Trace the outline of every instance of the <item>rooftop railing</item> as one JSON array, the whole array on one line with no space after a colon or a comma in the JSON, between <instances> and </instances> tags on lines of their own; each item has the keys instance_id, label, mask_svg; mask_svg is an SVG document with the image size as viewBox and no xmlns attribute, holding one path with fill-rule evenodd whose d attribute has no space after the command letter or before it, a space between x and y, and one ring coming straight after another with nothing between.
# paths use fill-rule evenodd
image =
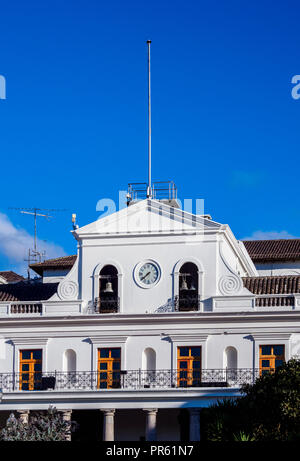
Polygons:
<instances>
[{"instance_id":1,"label":"rooftop railing","mask_svg":"<svg viewBox=\"0 0 300 461\"><path fill-rule=\"evenodd\" d=\"M163 181L159 182L153 182L151 186L152 198L156 200L166 200L171 201L177 199L177 187L173 181ZM146 183L129 183L128 186L128 198L129 202L134 202L139 200L143 200L147 198L148 184Z\"/></svg>"},{"instance_id":2,"label":"rooftop railing","mask_svg":"<svg viewBox=\"0 0 300 461\"><path fill-rule=\"evenodd\" d=\"M24 302L20 303L14 303L10 304L10 313L13 314L42 314L42 303L36 302Z\"/></svg>"},{"instance_id":3,"label":"rooftop railing","mask_svg":"<svg viewBox=\"0 0 300 461\"><path fill-rule=\"evenodd\" d=\"M0 373L0 389L4 392L48 391L100 391L112 389L131 390L185 388L224 387L239 387L243 384L253 384L261 372L257 369L245 369L207 369L190 371L182 370L157 370L147 371L139 370L99 371L91 372L87 371L75 372L34 372L12 373Z\"/></svg>"},{"instance_id":4,"label":"rooftop railing","mask_svg":"<svg viewBox=\"0 0 300 461\"><path fill-rule=\"evenodd\" d=\"M265 294L261 295L256 295L255 300L255 305L258 307L263 307L290 306L294 306L296 305L295 300L295 296L292 294Z\"/></svg>"}]
</instances>

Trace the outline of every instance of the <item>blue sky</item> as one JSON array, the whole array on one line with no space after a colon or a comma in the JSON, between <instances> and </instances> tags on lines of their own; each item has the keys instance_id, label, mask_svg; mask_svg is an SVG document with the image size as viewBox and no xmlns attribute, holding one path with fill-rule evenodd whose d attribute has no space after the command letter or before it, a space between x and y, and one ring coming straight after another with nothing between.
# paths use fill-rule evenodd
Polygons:
<instances>
[{"instance_id":1,"label":"blue sky","mask_svg":"<svg viewBox=\"0 0 300 461\"><path fill-rule=\"evenodd\" d=\"M300 237L299 176L299 147L300 101L291 97L291 76L300 73L300 54L299 3L260 0L251 2L231 1L140 1L19 1L1 2L0 33L0 74L6 78L7 98L0 101L1 196L0 203L0 271L11 268L22 269L25 247L31 243L33 219L8 207L61 208L69 211L55 213L49 222L40 217L38 231L41 246L47 245L48 256L74 253L77 247L70 233L72 212L76 212L80 226L97 219L96 202L103 198L118 199L118 190L125 190L129 181L147 181L147 38L152 39L152 122L153 180L173 179L177 185L180 198L205 199L205 209L216 221L229 224L237 238Z\"/></svg>"}]
</instances>

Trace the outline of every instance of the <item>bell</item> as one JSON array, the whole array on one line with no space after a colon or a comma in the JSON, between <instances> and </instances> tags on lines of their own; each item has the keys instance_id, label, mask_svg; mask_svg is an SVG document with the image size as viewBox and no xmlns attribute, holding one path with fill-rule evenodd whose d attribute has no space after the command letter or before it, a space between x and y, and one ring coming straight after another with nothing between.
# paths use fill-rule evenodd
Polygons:
<instances>
[{"instance_id":1,"label":"bell","mask_svg":"<svg viewBox=\"0 0 300 461\"><path fill-rule=\"evenodd\" d=\"M188 288L186 280L184 279L181 286L181 290L188 290Z\"/></svg>"},{"instance_id":2,"label":"bell","mask_svg":"<svg viewBox=\"0 0 300 461\"><path fill-rule=\"evenodd\" d=\"M190 289L191 291L195 291L196 289L193 283L192 282Z\"/></svg>"},{"instance_id":3,"label":"bell","mask_svg":"<svg viewBox=\"0 0 300 461\"><path fill-rule=\"evenodd\" d=\"M107 282L106 285L104 292L105 293L113 293L112 283L111 282Z\"/></svg>"}]
</instances>

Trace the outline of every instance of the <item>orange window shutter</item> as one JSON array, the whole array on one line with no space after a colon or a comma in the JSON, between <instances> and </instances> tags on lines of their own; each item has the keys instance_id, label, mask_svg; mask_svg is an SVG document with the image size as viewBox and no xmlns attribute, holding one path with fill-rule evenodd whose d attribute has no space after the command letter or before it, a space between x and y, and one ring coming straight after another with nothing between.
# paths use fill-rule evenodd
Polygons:
<instances>
[{"instance_id":1,"label":"orange window shutter","mask_svg":"<svg viewBox=\"0 0 300 461\"><path fill-rule=\"evenodd\" d=\"M98 351L98 371L97 386L99 389L120 388L120 380L121 358L121 348L99 348Z\"/></svg>"},{"instance_id":2,"label":"orange window shutter","mask_svg":"<svg viewBox=\"0 0 300 461\"><path fill-rule=\"evenodd\" d=\"M38 349L34 350L20 350L20 380L19 384L20 390L29 390L27 391L37 390L41 388L42 374L42 350Z\"/></svg>"}]
</instances>

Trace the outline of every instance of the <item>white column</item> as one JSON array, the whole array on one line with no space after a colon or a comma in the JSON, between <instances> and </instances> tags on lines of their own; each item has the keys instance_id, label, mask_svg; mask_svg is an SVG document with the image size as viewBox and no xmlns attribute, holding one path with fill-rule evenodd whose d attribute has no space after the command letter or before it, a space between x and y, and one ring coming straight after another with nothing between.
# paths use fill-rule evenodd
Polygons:
<instances>
[{"instance_id":1,"label":"white column","mask_svg":"<svg viewBox=\"0 0 300 461\"><path fill-rule=\"evenodd\" d=\"M114 419L115 409L101 409L102 412L104 417L103 422L103 440L106 441L114 441Z\"/></svg>"},{"instance_id":2,"label":"white column","mask_svg":"<svg viewBox=\"0 0 300 461\"><path fill-rule=\"evenodd\" d=\"M189 440L192 441L200 441L200 409L198 408L191 408L190 410L189 408L190 420L190 436Z\"/></svg>"},{"instance_id":3,"label":"white column","mask_svg":"<svg viewBox=\"0 0 300 461\"><path fill-rule=\"evenodd\" d=\"M23 424L28 424L29 420L29 410L17 410L17 412L19 416L19 418Z\"/></svg>"},{"instance_id":4,"label":"white column","mask_svg":"<svg viewBox=\"0 0 300 461\"><path fill-rule=\"evenodd\" d=\"M61 415L62 413L63 420L69 423L70 427L67 436L67 440L70 441L71 441L71 420L72 410L60 410Z\"/></svg>"},{"instance_id":5,"label":"white column","mask_svg":"<svg viewBox=\"0 0 300 461\"><path fill-rule=\"evenodd\" d=\"M146 441L156 441L157 439L156 426L156 418L158 409L143 409L146 413L146 428L145 437Z\"/></svg>"}]
</instances>

